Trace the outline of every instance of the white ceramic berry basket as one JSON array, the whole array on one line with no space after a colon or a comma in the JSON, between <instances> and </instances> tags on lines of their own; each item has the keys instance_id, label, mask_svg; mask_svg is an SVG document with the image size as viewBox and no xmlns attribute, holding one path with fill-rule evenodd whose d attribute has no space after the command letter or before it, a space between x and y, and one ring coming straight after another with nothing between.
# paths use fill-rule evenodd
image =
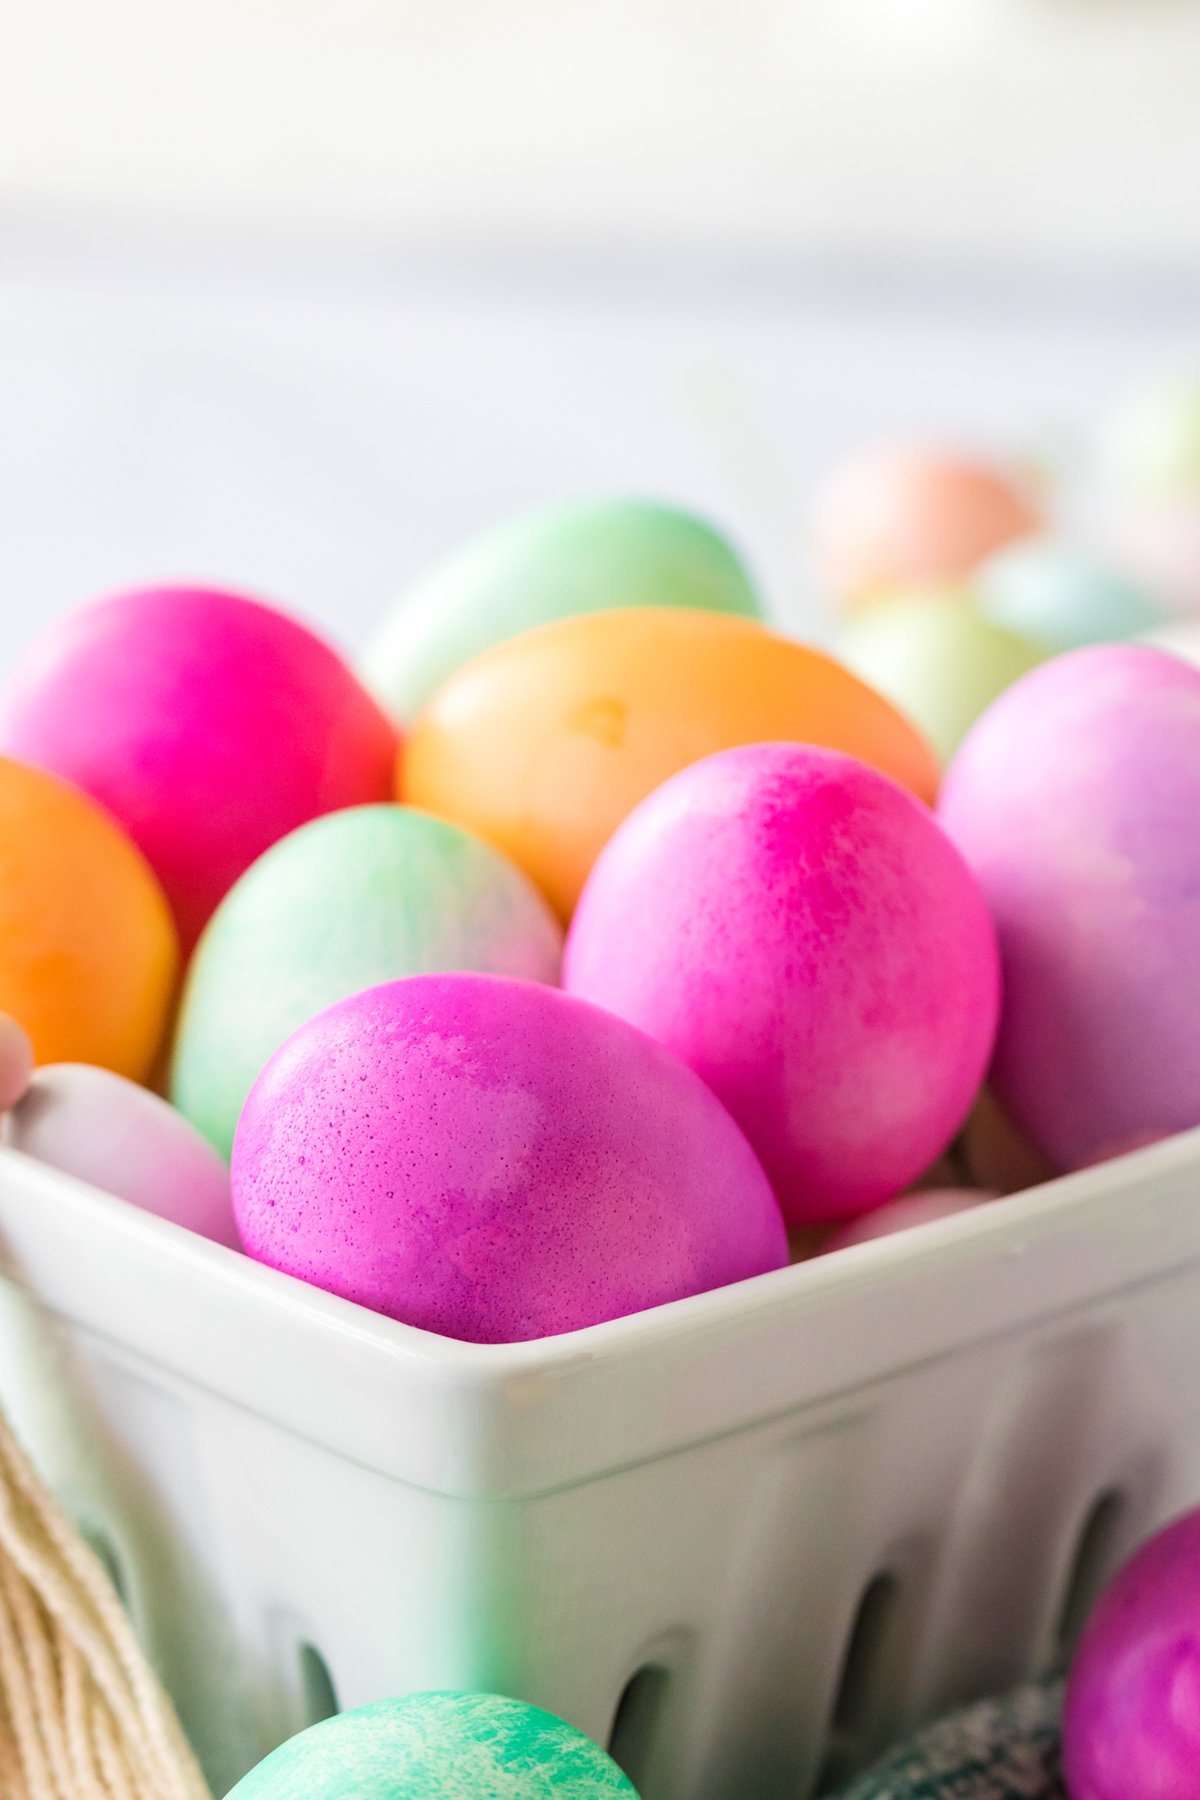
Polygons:
<instances>
[{"instance_id":1,"label":"white ceramic berry basket","mask_svg":"<svg viewBox=\"0 0 1200 1800\"><path fill-rule=\"evenodd\" d=\"M612 1746L647 1800L805 1800L897 1731L948 1703L1053 1664L1082 1607L1117 1557L1161 1519L1200 1496L1200 1132L987 1208L714 1293L565 1337L506 1348L464 1345L398 1325L264 1268L6 1150L0 1150L0 1395L43 1469L111 1566L220 1793L268 1747L313 1718L390 1693L435 1686L493 1687L540 1702Z\"/></svg>"}]
</instances>

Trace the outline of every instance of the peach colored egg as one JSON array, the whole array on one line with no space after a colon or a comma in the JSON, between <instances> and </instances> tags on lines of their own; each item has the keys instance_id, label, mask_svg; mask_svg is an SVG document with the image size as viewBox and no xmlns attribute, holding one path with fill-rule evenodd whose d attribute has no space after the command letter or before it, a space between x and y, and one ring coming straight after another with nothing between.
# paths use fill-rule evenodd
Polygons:
<instances>
[{"instance_id":1,"label":"peach colored egg","mask_svg":"<svg viewBox=\"0 0 1200 1800\"><path fill-rule=\"evenodd\" d=\"M568 918L594 860L622 820L666 778L710 753L755 741L784 740L817 744L853 754L929 801L937 788L937 760L920 734L889 702L828 656L740 617L681 609L639 608L574 618L537 629L486 652L449 679L412 728L401 765L400 798L466 826L505 851L531 876L562 916Z\"/></svg>"},{"instance_id":2,"label":"peach colored egg","mask_svg":"<svg viewBox=\"0 0 1200 1800\"><path fill-rule=\"evenodd\" d=\"M818 570L826 588L849 603L887 587L961 578L998 549L1038 530L1042 520L1033 498L1000 469L970 457L942 450L913 447L874 451L845 466L819 496L814 527Z\"/></svg>"}]
</instances>

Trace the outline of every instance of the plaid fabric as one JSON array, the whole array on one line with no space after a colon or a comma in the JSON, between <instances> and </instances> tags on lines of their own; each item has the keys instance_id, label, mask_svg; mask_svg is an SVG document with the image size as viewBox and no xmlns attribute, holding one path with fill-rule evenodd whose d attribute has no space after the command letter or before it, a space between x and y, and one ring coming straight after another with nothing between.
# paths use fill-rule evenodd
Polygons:
<instances>
[{"instance_id":1,"label":"plaid fabric","mask_svg":"<svg viewBox=\"0 0 1200 1800\"><path fill-rule=\"evenodd\" d=\"M934 1725L880 1763L843 1792L838 1800L1067 1800L1060 1770L1059 1734L1062 1688L1056 1683L1024 1686L1001 1699L977 1703Z\"/></svg>"}]
</instances>

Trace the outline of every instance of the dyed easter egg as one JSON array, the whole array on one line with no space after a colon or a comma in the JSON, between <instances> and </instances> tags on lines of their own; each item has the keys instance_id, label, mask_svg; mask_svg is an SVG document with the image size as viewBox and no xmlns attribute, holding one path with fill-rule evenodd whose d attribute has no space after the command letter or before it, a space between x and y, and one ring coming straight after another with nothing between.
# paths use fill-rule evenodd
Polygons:
<instances>
[{"instance_id":1,"label":"dyed easter egg","mask_svg":"<svg viewBox=\"0 0 1200 1800\"><path fill-rule=\"evenodd\" d=\"M23 1099L9 1115L7 1142L30 1156L150 1212L233 1248L240 1247L233 1216L228 1168L212 1146L162 1098L108 1070L88 1065L59 1064L38 1068Z\"/></svg>"},{"instance_id":2,"label":"dyed easter egg","mask_svg":"<svg viewBox=\"0 0 1200 1800\"><path fill-rule=\"evenodd\" d=\"M1040 515L1031 497L999 469L961 455L913 447L872 452L841 469L819 497L814 524L816 557L823 586L846 601L856 601L880 590L912 584L960 580L996 550L1039 529Z\"/></svg>"},{"instance_id":3,"label":"dyed easter egg","mask_svg":"<svg viewBox=\"0 0 1200 1800\"><path fill-rule=\"evenodd\" d=\"M99 801L137 843L167 892L185 946L190 946L218 900L249 863L279 837L314 816L343 806L391 797L396 736L384 716L331 648L296 621L245 597L216 590L182 587L139 590L98 602L50 625L26 652L0 702L0 746L69 780Z\"/></svg>"},{"instance_id":4,"label":"dyed easter egg","mask_svg":"<svg viewBox=\"0 0 1200 1800\"><path fill-rule=\"evenodd\" d=\"M610 499L567 502L542 508L508 522L466 546L418 581L383 625L362 662L363 679L394 718L407 724L454 671L492 646L542 624L582 614L632 607L681 607L753 616L760 610L748 574L733 548L709 524L687 512L641 500Z\"/></svg>"},{"instance_id":5,"label":"dyed easter egg","mask_svg":"<svg viewBox=\"0 0 1200 1800\"><path fill-rule=\"evenodd\" d=\"M561 954L561 930L548 905L526 876L498 851L455 825L408 807L387 805L349 809L314 820L277 843L242 876L222 901L197 947L186 981L174 1048L170 1093L177 1107L227 1156L245 1097L269 1057L299 1025L335 1002L365 988L413 974L468 970L556 982Z\"/></svg>"},{"instance_id":6,"label":"dyed easter egg","mask_svg":"<svg viewBox=\"0 0 1200 1800\"><path fill-rule=\"evenodd\" d=\"M948 760L971 725L1001 692L1045 658L1045 649L983 616L974 606L970 590L955 588L900 590L856 611L845 623L837 648L848 667L892 701L926 736L943 760Z\"/></svg>"},{"instance_id":7,"label":"dyed easter egg","mask_svg":"<svg viewBox=\"0 0 1200 1800\"><path fill-rule=\"evenodd\" d=\"M166 899L143 857L110 817L77 789L40 770L0 756L0 1005L30 1036L38 1062L74 1060L98 1063L137 1080L147 1077L163 1036L178 965L177 941Z\"/></svg>"},{"instance_id":8,"label":"dyed easter egg","mask_svg":"<svg viewBox=\"0 0 1200 1800\"><path fill-rule=\"evenodd\" d=\"M1191 615L1200 611L1200 495L1173 501L1139 503L1114 511L1109 520L1106 535L1109 552L1116 563L1160 601L1164 613Z\"/></svg>"},{"instance_id":9,"label":"dyed easter egg","mask_svg":"<svg viewBox=\"0 0 1200 1800\"><path fill-rule=\"evenodd\" d=\"M996 624L1054 652L1134 636L1153 628L1161 614L1148 592L1131 579L1065 542L1036 538L1007 548L978 569L973 584L981 612Z\"/></svg>"},{"instance_id":10,"label":"dyed easter egg","mask_svg":"<svg viewBox=\"0 0 1200 1800\"><path fill-rule=\"evenodd\" d=\"M1130 399L1109 422L1101 436L1100 448L1103 471L1116 489L1152 502L1171 502L1200 495L1200 379L1178 380L1155 384Z\"/></svg>"},{"instance_id":11,"label":"dyed easter egg","mask_svg":"<svg viewBox=\"0 0 1200 1800\"><path fill-rule=\"evenodd\" d=\"M943 1150L963 1120L985 1071L995 1031L999 970L992 926L976 882L927 809L894 783L851 758L802 746L762 744L713 756L674 777L633 812L596 863L568 935L563 977L567 990L603 1005L659 1040L704 1077L738 1120L760 1157L790 1223L805 1224L861 1212L903 1189Z\"/></svg>"},{"instance_id":12,"label":"dyed easter egg","mask_svg":"<svg viewBox=\"0 0 1200 1800\"><path fill-rule=\"evenodd\" d=\"M567 918L599 850L629 811L668 776L707 754L744 743L773 739L818 743L855 754L930 800L936 789L937 765L926 743L894 707L823 653L789 641L750 620L683 610L639 609L568 620L512 640L465 667L437 694L413 729L404 765L403 798L466 824L509 853L534 879L562 916Z\"/></svg>"},{"instance_id":13,"label":"dyed easter egg","mask_svg":"<svg viewBox=\"0 0 1200 1800\"><path fill-rule=\"evenodd\" d=\"M1066 1687L1063 1727L1063 1770L1071 1800L1194 1800L1200 1767L1200 1512L1194 1511L1177 1520L1146 1543L1118 1573L1093 1610L1072 1663Z\"/></svg>"},{"instance_id":14,"label":"dyed easter egg","mask_svg":"<svg viewBox=\"0 0 1200 1800\"><path fill-rule=\"evenodd\" d=\"M271 1265L397 1319L446 1335L479 1342L512 1342L577 1329L784 1265L787 1254L784 1226L770 1188L741 1132L702 1082L661 1047L620 1020L549 987L492 976L443 974L390 983L341 1002L301 1027L266 1066L241 1113L231 1161L235 1211L247 1251Z\"/></svg>"},{"instance_id":15,"label":"dyed easter egg","mask_svg":"<svg viewBox=\"0 0 1200 1800\"><path fill-rule=\"evenodd\" d=\"M16 1020L7 1014L0 1014L0 1112L6 1112L20 1100L28 1090L34 1067L33 1047L29 1036Z\"/></svg>"},{"instance_id":16,"label":"dyed easter egg","mask_svg":"<svg viewBox=\"0 0 1200 1800\"><path fill-rule=\"evenodd\" d=\"M238 1784L227 1800L638 1800L635 1790L610 1757L575 1728L549 1713L515 1700L487 1694L421 1693L366 1705L321 1722L286 1742Z\"/></svg>"},{"instance_id":17,"label":"dyed easter egg","mask_svg":"<svg viewBox=\"0 0 1200 1800\"><path fill-rule=\"evenodd\" d=\"M996 923L1003 957L1005 999L991 1082L1020 1131L1059 1169L1077 1168L1107 1147L1200 1124L1200 840L1186 822L1200 815L1200 673L1172 656L1141 646L1123 645L1076 650L1036 671L1003 696L975 726L947 775L939 810L943 823L978 876Z\"/></svg>"},{"instance_id":18,"label":"dyed easter egg","mask_svg":"<svg viewBox=\"0 0 1200 1800\"><path fill-rule=\"evenodd\" d=\"M900 1196L883 1204L867 1214L851 1220L832 1234L822 1247L825 1254L976 1209L995 1196L974 1189L948 1188L924 1190Z\"/></svg>"}]
</instances>

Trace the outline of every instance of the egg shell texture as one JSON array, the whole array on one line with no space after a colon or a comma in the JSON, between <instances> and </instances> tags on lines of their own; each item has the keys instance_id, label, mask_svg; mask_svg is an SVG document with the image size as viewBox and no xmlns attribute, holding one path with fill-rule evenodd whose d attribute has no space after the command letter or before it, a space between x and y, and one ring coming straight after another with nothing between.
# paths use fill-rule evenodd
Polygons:
<instances>
[{"instance_id":1,"label":"egg shell texture","mask_svg":"<svg viewBox=\"0 0 1200 1800\"><path fill-rule=\"evenodd\" d=\"M675 606L755 616L760 608L748 574L730 544L705 521L679 509L642 500L594 499L558 503L506 522L440 563L413 586L383 625L362 661L363 678L396 720L408 723L454 670L497 643L550 621L614 608Z\"/></svg>"},{"instance_id":2,"label":"egg shell texture","mask_svg":"<svg viewBox=\"0 0 1200 1800\"><path fill-rule=\"evenodd\" d=\"M978 722L948 773L939 809L944 824L976 872L996 920L1004 967L1005 1001L991 1080L1015 1123L1059 1169L1077 1168L1109 1147L1200 1125L1200 837L1189 823L1200 817L1200 673L1172 656L1138 645L1082 649L1046 665L1011 690Z\"/></svg>"},{"instance_id":3,"label":"egg shell texture","mask_svg":"<svg viewBox=\"0 0 1200 1800\"><path fill-rule=\"evenodd\" d=\"M232 1165L235 1210L246 1247L257 1258L388 1315L445 1335L487 1342L522 1340L595 1323L780 1266L787 1260L784 1226L762 1171L735 1123L689 1070L627 1024L548 987L487 976L449 974L385 984L331 1007L292 1036L260 1075L237 1128Z\"/></svg>"},{"instance_id":4,"label":"egg shell texture","mask_svg":"<svg viewBox=\"0 0 1200 1800\"><path fill-rule=\"evenodd\" d=\"M534 879L566 919L599 851L631 809L666 778L711 752L765 739L790 739L845 750L878 767L928 800L936 793L938 762L920 734L890 703L823 652L789 641L749 619L648 607L573 619L519 637L471 663L442 688L412 730L404 761L401 797L470 826L508 852Z\"/></svg>"},{"instance_id":5,"label":"egg shell texture","mask_svg":"<svg viewBox=\"0 0 1200 1800\"><path fill-rule=\"evenodd\" d=\"M390 804L349 809L314 820L271 847L234 885L207 926L189 968L176 1035L171 1080L172 1100L228 1156L238 1115L254 1081L271 1055L298 1025L342 998L385 981L422 973L469 970L556 982L561 958L561 930L546 902L525 875L497 850L455 825L414 809Z\"/></svg>"},{"instance_id":6,"label":"egg shell texture","mask_svg":"<svg viewBox=\"0 0 1200 1800\"><path fill-rule=\"evenodd\" d=\"M381 1701L349 1711L310 1728L284 1744L239 1783L227 1800L638 1800L632 1785L607 1755L575 1728L539 1709L514 1700L486 1694L428 1693Z\"/></svg>"},{"instance_id":7,"label":"egg shell texture","mask_svg":"<svg viewBox=\"0 0 1200 1800\"><path fill-rule=\"evenodd\" d=\"M1072 1664L1066 1688L1063 1728L1064 1769L1071 1800L1194 1800L1200 1763L1200 1513L1192 1512L1174 1522L1140 1549L1111 1582L1092 1613Z\"/></svg>"},{"instance_id":8,"label":"egg shell texture","mask_svg":"<svg viewBox=\"0 0 1200 1800\"><path fill-rule=\"evenodd\" d=\"M168 895L185 945L189 947L220 897L256 856L286 832L322 812L391 796L396 742L391 724L332 649L298 622L242 595L201 588L163 587L121 594L72 613L43 632L18 666L0 704L0 741L11 753L69 779L97 799L124 827L146 856Z\"/></svg>"},{"instance_id":9,"label":"egg shell texture","mask_svg":"<svg viewBox=\"0 0 1200 1800\"><path fill-rule=\"evenodd\" d=\"M963 1119L987 1066L998 1006L997 953L985 904L971 875L927 808L877 772L834 752L776 744L751 746L706 759L668 782L631 815L597 863L568 934L563 984L647 1030L691 1065L724 1100L758 1152L791 1223L803 1224L861 1211L905 1187L941 1152Z\"/></svg>"}]
</instances>

